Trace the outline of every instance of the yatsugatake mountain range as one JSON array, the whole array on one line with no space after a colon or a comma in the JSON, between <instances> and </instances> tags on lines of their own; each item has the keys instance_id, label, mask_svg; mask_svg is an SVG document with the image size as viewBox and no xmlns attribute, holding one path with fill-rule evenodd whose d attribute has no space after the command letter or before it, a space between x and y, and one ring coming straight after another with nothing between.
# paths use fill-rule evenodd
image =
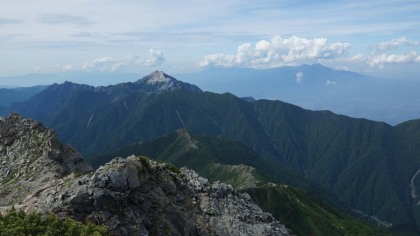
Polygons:
<instances>
[{"instance_id":1,"label":"yatsugatake mountain range","mask_svg":"<svg viewBox=\"0 0 420 236\"><path fill-rule=\"evenodd\" d=\"M115 156L143 155L180 166L187 166L213 181L219 180L231 184L250 195L230 194L243 199L248 196L298 235L360 235L362 230L367 235L381 234L385 232L363 224L356 216L370 223L416 235L419 231L420 219L420 120L408 121L395 126L364 119L356 119L323 111L311 111L280 101L242 99L228 93L222 94L204 92L194 85L181 82L163 73L157 71L133 83L124 83L103 87L95 87L67 82L63 84L53 84L25 101L10 104L4 112L15 112L40 121L55 130L62 141L69 144L81 152L84 157L96 167L103 165ZM91 174L73 175L68 188L55 182L52 188L41 192L36 196L54 196L50 191L67 191L74 196L80 192L84 196L89 195L89 189L101 188ZM97 175L106 175L111 170L135 166L139 173L149 165L156 169L166 169L157 163L145 164L135 156L130 159L115 159L96 171ZM67 215L79 220L102 218L111 230L116 230L112 215L94 213L101 208L95 208L90 211ZM170 231L175 228L180 232L198 232L204 227L176 228L184 223L193 224L189 212L182 222L168 223ZM120 220L122 230L132 230L127 222ZM160 174L150 176L150 181L159 182ZM72 209L73 203L64 202L62 206ZM200 215L202 220L218 221ZM77 181L81 182L83 191L76 186ZM183 178L190 175L182 169ZM170 211L161 213L171 218ZM31 201L38 202L37 197L33 197ZM182 192L184 198L191 195ZM169 196L171 203L177 202ZM57 175L57 180L65 178ZM34 189L27 187L28 193ZM40 204L38 209L45 210ZM269 224L277 224L274 220Z\"/></svg>"},{"instance_id":2,"label":"yatsugatake mountain range","mask_svg":"<svg viewBox=\"0 0 420 236\"><path fill-rule=\"evenodd\" d=\"M192 83L204 90L219 93L229 92L239 97L245 97L249 96L260 99L280 100L313 110L330 110L340 114L344 114L353 117L361 117L386 122L393 125L412 119L418 119L420 115L420 106L418 92L420 82L415 80L409 80L403 77L396 79L389 79L372 77L349 71L333 69L319 64L290 66L263 69L241 68L209 68L196 73L186 74L180 74L175 77L181 80Z\"/></svg>"}]
</instances>

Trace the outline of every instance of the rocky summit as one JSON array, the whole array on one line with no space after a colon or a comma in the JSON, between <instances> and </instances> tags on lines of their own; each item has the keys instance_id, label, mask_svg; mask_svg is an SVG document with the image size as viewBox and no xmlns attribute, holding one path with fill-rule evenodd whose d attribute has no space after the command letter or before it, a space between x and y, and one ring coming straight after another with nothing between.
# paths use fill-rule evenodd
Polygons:
<instances>
[{"instance_id":1,"label":"rocky summit","mask_svg":"<svg viewBox=\"0 0 420 236\"><path fill-rule=\"evenodd\" d=\"M56 133L52 130L47 128L40 123L29 119L24 118L17 114L13 113L5 118L0 118L0 206L5 206L19 202L26 196L36 190L53 180L60 178L71 173L86 173L92 171L91 167L81 156L77 151L68 145L64 145L60 142Z\"/></svg>"},{"instance_id":2,"label":"rocky summit","mask_svg":"<svg viewBox=\"0 0 420 236\"><path fill-rule=\"evenodd\" d=\"M92 222L107 226L113 235L291 235L290 231L277 221L268 213L264 213L251 199L248 194L235 191L231 186L219 182L211 183L192 170L184 168L178 169L171 165L156 162L143 157L116 158L94 171L73 148L60 143L55 133L38 122L24 118L16 114L12 114L0 120L1 167L0 172L0 201L2 210L14 207L29 212L54 213L63 217L69 217L84 222Z\"/></svg>"},{"instance_id":3,"label":"rocky summit","mask_svg":"<svg viewBox=\"0 0 420 236\"><path fill-rule=\"evenodd\" d=\"M194 85L177 80L173 77L166 74L162 71L155 71L150 74L135 82L136 85L140 86L143 91L151 92L155 92L172 91L182 89L194 92L201 93L202 91L201 89Z\"/></svg>"}]
</instances>

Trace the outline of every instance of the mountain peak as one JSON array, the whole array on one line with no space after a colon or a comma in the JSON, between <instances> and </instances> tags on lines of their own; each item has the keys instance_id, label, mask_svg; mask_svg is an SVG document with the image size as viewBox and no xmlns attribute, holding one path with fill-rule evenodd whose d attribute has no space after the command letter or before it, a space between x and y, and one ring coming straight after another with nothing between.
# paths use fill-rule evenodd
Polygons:
<instances>
[{"instance_id":1,"label":"mountain peak","mask_svg":"<svg viewBox=\"0 0 420 236\"><path fill-rule=\"evenodd\" d=\"M49 90L59 90L63 92L69 92L77 90L94 90L95 88L95 87L88 85L83 84L79 84L69 81L65 81L65 82L61 84L57 84L57 83L52 85L45 89L48 91Z\"/></svg>"},{"instance_id":2,"label":"mountain peak","mask_svg":"<svg viewBox=\"0 0 420 236\"><path fill-rule=\"evenodd\" d=\"M173 77L166 74L162 71L155 71L150 74L135 82L135 84L139 85L143 88L141 89L150 92L158 92L178 90L180 89L189 90L195 92L203 92L197 86L187 83L180 81L179 81Z\"/></svg>"},{"instance_id":3,"label":"mountain peak","mask_svg":"<svg viewBox=\"0 0 420 236\"><path fill-rule=\"evenodd\" d=\"M137 81L135 82L138 83L156 84L161 83L171 83L178 82L178 80L168 75L162 71L157 71L157 70Z\"/></svg>"},{"instance_id":4,"label":"mountain peak","mask_svg":"<svg viewBox=\"0 0 420 236\"><path fill-rule=\"evenodd\" d=\"M169 76L162 71L155 71L153 72L147 76L145 76L149 79L147 79L147 83L151 84L160 83L167 83L171 81L176 80L174 78Z\"/></svg>"}]
</instances>

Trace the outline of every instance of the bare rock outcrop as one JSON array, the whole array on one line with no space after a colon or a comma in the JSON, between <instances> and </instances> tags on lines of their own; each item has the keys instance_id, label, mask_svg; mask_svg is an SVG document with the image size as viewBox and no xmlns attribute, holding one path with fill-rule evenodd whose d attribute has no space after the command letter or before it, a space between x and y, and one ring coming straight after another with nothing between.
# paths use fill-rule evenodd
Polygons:
<instances>
[{"instance_id":1,"label":"bare rock outcrop","mask_svg":"<svg viewBox=\"0 0 420 236\"><path fill-rule=\"evenodd\" d=\"M192 170L184 168L178 169L171 165L156 162L143 157L115 158L110 162L95 171L83 159L78 152L69 146L61 144L55 132L46 128L42 124L12 113L8 117L0 119L0 211L12 207L22 209L28 212L54 213L63 217L69 217L84 222L91 222L107 226L113 235L291 235L290 231L276 220L268 213L264 213L251 199L248 194L235 191L232 186L217 182L212 184Z\"/></svg>"},{"instance_id":2,"label":"bare rock outcrop","mask_svg":"<svg viewBox=\"0 0 420 236\"><path fill-rule=\"evenodd\" d=\"M49 187L45 188L26 199L22 207L27 211L53 212L61 216L67 216L82 221L90 221L103 225L107 225L112 233L116 235L261 235L290 235L289 231L269 214L264 212L256 205L252 201L248 195L237 192L229 185L217 182L212 184L191 170L183 168L175 171L163 164L140 157L132 156L124 159L117 158L99 168L96 172L79 176L71 175L53 182Z\"/></svg>"},{"instance_id":3,"label":"bare rock outcrop","mask_svg":"<svg viewBox=\"0 0 420 236\"><path fill-rule=\"evenodd\" d=\"M56 133L52 130L47 128L40 123L30 119L27 119L15 113L11 113L7 118L0 118L0 206L5 206L18 203L30 194L49 182L62 177L71 173L78 173L82 174L92 171L91 167L81 156L76 150L69 146L61 144Z\"/></svg>"}]
</instances>

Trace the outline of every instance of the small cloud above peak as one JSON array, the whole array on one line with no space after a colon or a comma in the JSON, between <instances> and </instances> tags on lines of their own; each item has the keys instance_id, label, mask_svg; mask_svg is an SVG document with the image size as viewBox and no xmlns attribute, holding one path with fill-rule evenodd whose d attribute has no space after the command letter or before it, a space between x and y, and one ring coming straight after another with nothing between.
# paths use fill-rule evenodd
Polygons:
<instances>
[{"instance_id":1,"label":"small cloud above peak","mask_svg":"<svg viewBox=\"0 0 420 236\"><path fill-rule=\"evenodd\" d=\"M145 66L150 66L150 67L154 66L158 66L163 64L165 62L165 58L163 52L159 50L154 50L152 47L149 52L149 59L147 59L144 63Z\"/></svg>"}]
</instances>

